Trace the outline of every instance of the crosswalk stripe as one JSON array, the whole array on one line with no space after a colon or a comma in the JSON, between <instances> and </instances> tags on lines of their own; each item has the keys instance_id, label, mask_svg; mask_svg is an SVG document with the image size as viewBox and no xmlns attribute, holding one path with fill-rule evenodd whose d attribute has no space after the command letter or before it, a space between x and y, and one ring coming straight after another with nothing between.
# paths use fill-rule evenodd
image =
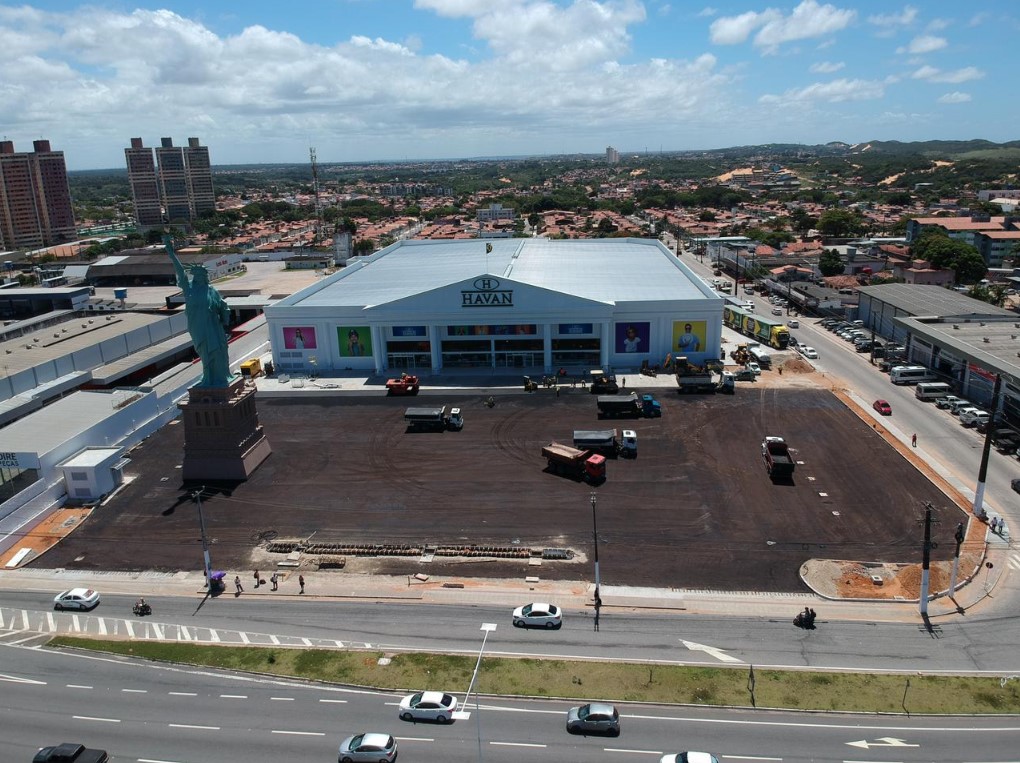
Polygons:
<instances>
[{"instance_id":1,"label":"crosswalk stripe","mask_svg":"<svg viewBox=\"0 0 1020 763\"><path fill-rule=\"evenodd\" d=\"M210 637L210 641L214 643L220 643L220 636L216 630L210 629L209 631Z\"/></svg>"}]
</instances>

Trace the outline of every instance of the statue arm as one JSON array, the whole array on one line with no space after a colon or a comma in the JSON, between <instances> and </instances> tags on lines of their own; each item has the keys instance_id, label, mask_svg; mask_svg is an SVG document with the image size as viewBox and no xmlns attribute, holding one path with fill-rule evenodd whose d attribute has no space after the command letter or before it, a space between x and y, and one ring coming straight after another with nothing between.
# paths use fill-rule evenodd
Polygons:
<instances>
[{"instance_id":1,"label":"statue arm","mask_svg":"<svg viewBox=\"0 0 1020 763\"><path fill-rule=\"evenodd\" d=\"M178 285L187 292L189 284L189 280L183 265L176 254L170 236L164 236L164 243L166 250L172 262L176 276Z\"/></svg>"}]
</instances>

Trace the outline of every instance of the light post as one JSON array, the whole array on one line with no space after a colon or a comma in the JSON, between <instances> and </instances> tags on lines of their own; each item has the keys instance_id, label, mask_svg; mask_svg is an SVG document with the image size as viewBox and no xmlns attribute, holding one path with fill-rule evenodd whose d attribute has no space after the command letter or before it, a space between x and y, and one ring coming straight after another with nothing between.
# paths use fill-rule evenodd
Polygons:
<instances>
[{"instance_id":1,"label":"light post","mask_svg":"<svg viewBox=\"0 0 1020 763\"><path fill-rule=\"evenodd\" d=\"M470 718L470 712L466 710L471 692L475 685L479 674L480 666L488 634L496 630L498 624L492 623L483 623L480 629L484 634L476 663L469 686L460 710L452 713L452 718L456 720L466 720ZM478 734L478 757L479 763L482 761L482 748L480 718L480 700L476 691L476 719Z\"/></svg>"},{"instance_id":2,"label":"light post","mask_svg":"<svg viewBox=\"0 0 1020 763\"><path fill-rule=\"evenodd\" d=\"M594 581L595 585L594 594L595 601L600 601L600 573L598 547L597 514L596 510L597 498L596 494L593 490L590 497L592 510L593 526L594 552Z\"/></svg>"},{"instance_id":3,"label":"light post","mask_svg":"<svg viewBox=\"0 0 1020 763\"><path fill-rule=\"evenodd\" d=\"M201 496L205 489L204 486L194 492L192 496L197 505L203 549L204 567L206 586L207 589L211 590L211 565L210 554L207 539L201 500Z\"/></svg>"}]
</instances>

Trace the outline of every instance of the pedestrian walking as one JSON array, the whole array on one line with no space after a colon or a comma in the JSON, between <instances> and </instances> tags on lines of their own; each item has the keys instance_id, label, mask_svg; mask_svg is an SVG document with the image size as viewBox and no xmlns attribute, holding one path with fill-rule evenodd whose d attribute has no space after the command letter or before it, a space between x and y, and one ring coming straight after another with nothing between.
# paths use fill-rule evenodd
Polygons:
<instances>
[{"instance_id":1,"label":"pedestrian walking","mask_svg":"<svg viewBox=\"0 0 1020 763\"><path fill-rule=\"evenodd\" d=\"M917 437L916 433L912 434L911 443L912 443L912 447L916 448L917 446Z\"/></svg>"},{"instance_id":2,"label":"pedestrian walking","mask_svg":"<svg viewBox=\"0 0 1020 763\"><path fill-rule=\"evenodd\" d=\"M274 571L270 579L272 584L272 590L277 592L278 588L278 574Z\"/></svg>"},{"instance_id":3,"label":"pedestrian walking","mask_svg":"<svg viewBox=\"0 0 1020 763\"><path fill-rule=\"evenodd\" d=\"M1001 535L1003 527L1003 520L1000 516L992 519L991 524L992 531L997 534Z\"/></svg>"},{"instance_id":4,"label":"pedestrian walking","mask_svg":"<svg viewBox=\"0 0 1020 763\"><path fill-rule=\"evenodd\" d=\"M305 580L303 575L299 575L299 586L300 588L299 593L304 595L305 591Z\"/></svg>"},{"instance_id":5,"label":"pedestrian walking","mask_svg":"<svg viewBox=\"0 0 1020 763\"><path fill-rule=\"evenodd\" d=\"M260 580L259 572L256 568L253 573L254 577L254 586L257 590L258 586L259 588Z\"/></svg>"},{"instance_id":6,"label":"pedestrian walking","mask_svg":"<svg viewBox=\"0 0 1020 763\"><path fill-rule=\"evenodd\" d=\"M242 594L243 590L239 576L235 575L235 579L234 581L237 595Z\"/></svg>"},{"instance_id":7,"label":"pedestrian walking","mask_svg":"<svg viewBox=\"0 0 1020 763\"><path fill-rule=\"evenodd\" d=\"M622 384L621 388L626 388L626 377L622 377Z\"/></svg>"}]
</instances>

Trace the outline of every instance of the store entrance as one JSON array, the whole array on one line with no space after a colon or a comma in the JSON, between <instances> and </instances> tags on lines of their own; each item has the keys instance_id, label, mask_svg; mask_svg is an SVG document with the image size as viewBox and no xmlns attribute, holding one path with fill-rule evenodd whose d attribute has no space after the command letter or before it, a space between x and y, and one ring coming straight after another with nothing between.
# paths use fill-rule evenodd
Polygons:
<instances>
[{"instance_id":1,"label":"store entrance","mask_svg":"<svg viewBox=\"0 0 1020 763\"><path fill-rule=\"evenodd\" d=\"M387 353L387 366L389 369L402 370L431 369L431 353Z\"/></svg>"},{"instance_id":2,"label":"store entrance","mask_svg":"<svg viewBox=\"0 0 1020 763\"><path fill-rule=\"evenodd\" d=\"M539 353L528 351L520 352L495 352L495 368L525 368L540 367L544 366L544 353Z\"/></svg>"}]
</instances>

